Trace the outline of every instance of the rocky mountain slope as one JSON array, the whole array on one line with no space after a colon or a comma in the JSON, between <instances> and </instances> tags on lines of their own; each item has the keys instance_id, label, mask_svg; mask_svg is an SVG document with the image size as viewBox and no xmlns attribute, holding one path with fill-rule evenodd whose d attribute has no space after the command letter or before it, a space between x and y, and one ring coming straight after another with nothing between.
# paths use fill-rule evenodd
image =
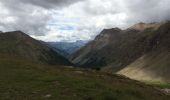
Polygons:
<instances>
[{"instance_id":1,"label":"rocky mountain slope","mask_svg":"<svg viewBox=\"0 0 170 100\"><path fill-rule=\"evenodd\" d=\"M168 73L170 70L169 68L170 64L170 31L170 22L165 22L167 23L154 23L150 24L140 23L133 26L125 30L122 30L117 28L109 29L105 29L96 37L94 41L91 42L72 55L70 58L70 62L71 61L78 66L85 67L100 69L102 68L102 70L113 73L118 73L137 79L141 79L140 77L144 77L146 75L144 72L144 76L142 71L146 72L148 71L149 78L159 79L161 79L157 77L164 77L167 82L170 78L168 78L169 74ZM134 70L129 69L133 66ZM136 76L132 77L135 72ZM142 68L144 70L139 70ZM137 75L139 74L139 77Z\"/></svg>"},{"instance_id":2,"label":"rocky mountain slope","mask_svg":"<svg viewBox=\"0 0 170 100\"><path fill-rule=\"evenodd\" d=\"M24 33L20 31L12 31L14 32L10 32L0 33L0 53L1 57L4 56L9 56L13 57L26 59L33 62L47 64L56 64L67 65L71 65L71 63L66 59L60 55L50 48L45 44L32 38Z\"/></svg>"},{"instance_id":3,"label":"rocky mountain slope","mask_svg":"<svg viewBox=\"0 0 170 100\"><path fill-rule=\"evenodd\" d=\"M134 79L141 80L148 80L153 81L151 80L163 81L167 82L166 81L170 82L170 77L169 79L170 73L169 75L170 69L170 33L170 23L165 23L167 24L162 25L159 29L152 33L149 40L151 41L153 46L152 46L151 50L150 50L137 59L120 71L117 73L125 75Z\"/></svg>"}]
</instances>

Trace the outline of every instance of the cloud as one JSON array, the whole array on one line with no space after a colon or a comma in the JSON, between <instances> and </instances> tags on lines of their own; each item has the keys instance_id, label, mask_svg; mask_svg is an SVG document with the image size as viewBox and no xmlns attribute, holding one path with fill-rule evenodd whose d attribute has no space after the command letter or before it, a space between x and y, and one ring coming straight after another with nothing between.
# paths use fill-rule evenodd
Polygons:
<instances>
[{"instance_id":1,"label":"cloud","mask_svg":"<svg viewBox=\"0 0 170 100\"><path fill-rule=\"evenodd\" d=\"M2 9L0 13L0 30L6 31L15 30L21 30L25 32L35 38L47 41L67 41L82 40L86 40L93 39L102 29L106 28L119 27L124 29L138 22L158 22L168 20L170 19L170 4L169 0L0 0L0 9Z\"/></svg>"},{"instance_id":2,"label":"cloud","mask_svg":"<svg viewBox=\"0 0 170 100\"><path fill-rule=\"evenodd\" d=\"M126 19L130 22L131 20L131 23L142 21L145 22L157 22L161 21L168 20L170 19L170 6L167 5L170 5L170 1L168 0L156 0L158 1L152 0L134 0L134 2L132 3L129 2L132 0L126 0L125 5L126 3L127 13L129 17L129 19Z\"/></svg>"},{"instance_id":3,"label":"cloud","mask_svg":"<svg viewBox=\"0 0 170 100\"><path fill-rule=\"evenodd\" d=\"M49 31L50 31L47 27L48 23L52 17L53 9L59 9L59 7L63 7L69 5L77 0L39 0L1 0L0 3L0 10L1 8L0 17L0 30L7 31L20 30L25 32L29 34L39 35L43 35Z\"/></svg>"},{"instance_id":4,"label":"cloud","mask_svg":"<svg viewBox=\"0 0 170 100\"><path fill-rule=\"evenodd\" d=\"M1 2L3 2L5 6L7 6L11 7L17 5L31 5L38 6L44 8L50 9L51 8L57 8L67 6L71 4L79 1L84 1L82 0L1 0Z\"/></svg>"}]
</instances>

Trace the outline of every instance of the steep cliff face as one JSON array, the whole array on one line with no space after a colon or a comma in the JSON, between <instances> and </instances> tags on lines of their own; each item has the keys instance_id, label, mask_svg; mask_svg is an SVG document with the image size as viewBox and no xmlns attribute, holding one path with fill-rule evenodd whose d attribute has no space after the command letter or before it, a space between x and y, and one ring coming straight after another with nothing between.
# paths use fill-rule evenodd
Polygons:
<instances>
[{"instance_id":1,"label":"steep cliff face","mask_svg":"<svg viewBox=\"0 0 170 100\"><path fill-rule=\"evenodd\" d=\"M48 64L65 64L67 65L72 64L69 61L54 51L45 44L32 38L24 33L20 31L16 31L12 32L8 32L2 33L0 35L0 55L3 55L17 57L29 60L30 61L41 63Z\"/></svg>"}]
</instances>

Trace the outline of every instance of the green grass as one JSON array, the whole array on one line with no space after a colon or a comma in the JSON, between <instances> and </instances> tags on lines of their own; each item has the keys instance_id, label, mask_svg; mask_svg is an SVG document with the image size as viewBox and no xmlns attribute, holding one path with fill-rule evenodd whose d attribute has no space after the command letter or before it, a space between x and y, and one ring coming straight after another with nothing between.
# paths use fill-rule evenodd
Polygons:
<instances>
[{"instance_id":1,"label":"green grass","mask_svg":"<svg viewBox=\"0 0 170 100\"><path fill-rule=\"evenodd\" d=\"M161 88L162 89L166 89L166 88L170 89L170 83L157 81L145 81L143 82L149 85L150 85Z\"/></svg>"},{"instance_id":2,"label":"green grass","mask_svg":"<svg viewBox=\"0 0 170 100\"><path fill-rule=\"evenodd\" d=\"M49 66L39 65L21 60L12 59L9 57L3 57L3 59L1 55L0 62L0 100L168 100L170 97L154 89L154 88L134 80L130 80L121 76L119 76L103 73L96 72L85 70L71 68L67 68L63 66Z\"/></svg>"}]
</instances>

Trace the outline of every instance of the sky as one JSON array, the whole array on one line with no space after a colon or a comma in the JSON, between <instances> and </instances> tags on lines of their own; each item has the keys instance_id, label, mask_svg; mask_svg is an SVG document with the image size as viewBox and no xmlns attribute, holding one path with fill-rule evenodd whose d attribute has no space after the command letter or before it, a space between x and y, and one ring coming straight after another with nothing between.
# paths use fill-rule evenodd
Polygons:
<instances>
[{"instance_id":1,"label":"sky","mask_svg":"<svg viewBox=\"0 0 170 100\"><path fill-rule=\"evenodd\" d=\"M92 39L104 29L118 27L122 29L126 29L126 28L131 26L136 23L143 22L147 23L154 22L159 22L163 21L170 20L170 0L0 0L0 31L11 31L20 30L33 37L37 39L49 42L57 42L62 41L73 42L78 40L82 40L86 41Z\"/></svg>"}]
</instances>

